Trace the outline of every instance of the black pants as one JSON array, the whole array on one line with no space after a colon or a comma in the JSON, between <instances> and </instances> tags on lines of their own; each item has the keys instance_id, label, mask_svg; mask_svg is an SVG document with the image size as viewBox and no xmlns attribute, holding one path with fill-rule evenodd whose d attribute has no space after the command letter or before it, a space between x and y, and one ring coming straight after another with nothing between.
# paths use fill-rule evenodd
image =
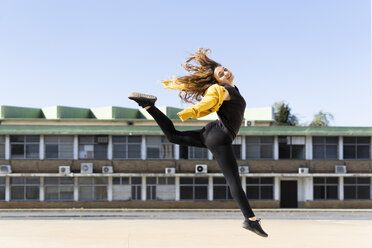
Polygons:
<instances>
[{"instance_id":1,"label":"black pants","mask_svg":"<svg viewBox=\"0 0 372 248\"><path fill-rule=\"evenodd\" d=\"M238 204L244 216L247 218L255 216L250 206L245 193L242 188L238 170L238 166L232 147L233 138L229 131L217 120L209 123L203 128L198 130L182 131L176 130L171 120L155 106L151 106L147 111L156 121L170 142L181 145L208 148L212 153L216 159L221 170L229 186L231 194L234 199Z\"/></svg>"}]
</instances>

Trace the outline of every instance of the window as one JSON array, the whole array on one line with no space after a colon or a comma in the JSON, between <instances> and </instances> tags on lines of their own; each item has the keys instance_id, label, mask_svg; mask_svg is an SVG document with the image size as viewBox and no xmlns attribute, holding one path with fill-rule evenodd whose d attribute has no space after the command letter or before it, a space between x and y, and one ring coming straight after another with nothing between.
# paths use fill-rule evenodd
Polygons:
<instances>
[{"instance_id":1,"label":"window","mask_svg":"<svg viewBox=\"0 0 372 248\"><path fill-rule=\"evenodd\" d=\"M180 177L180 199L183 200L207 200L208 198L208 178L206 177Z\"/></svg>"},{"instance_id":2,"label":"window","mask_svg":"<svg viewBox=\"0 0 372 248\"><path fill-rule=\"evenodd\" d=\"M149 159L170 159L174 158L174 153L173 144L169 142L165 136L150 136L146 137L147 157Z\"/></svg>"},{"instance_id":3,"label":"window","mask_svg":"<svg viewBox=\"0 0 372 248\"><path fill-rule=\"evenodd\" d=\"M113 147L113 159L141 159L141 149L142 137L140 136L114 136L112 137Z\"/></svg>"},{"instance_id":4,"label":"window","mask_svg":"<svg viewBox=\"0 0 372 248\"><path fill-rule=\"evenodd\" d=\"M40 137L38 136L30 135L26 136L22 135L11 135L10 137L11 153L11 158L14 159L38 159L39 157L39 147Z\"/></svg>"},{"instance_id":5,"label":"window","mask_svg":"<svg viewBox=\"0 0 372 248\"><path fill-rule=\"evenodd\" d=\"M0 177L0 201L5 201L5 192L6 184L5 177Z\"/></svg>"},{"instance_id":6,"label":"window","mask_svg":"<svg viewBox=\"0 0 372 248\"><path fill-rule=\"evenodd\" d=\"M328 160L334 159L338 159L338 137L313 137L313 159Z\"/></svg>"},{"instance_id":7,"label":"window","mask_svg":"<svg viewBox=\"0 0 372 248\"><path fill-rule=\"evenodd\" d=\"M108 136L79 136L79 159L107 159Z\"/></svg>"},{"instance_id":8,"label":"window","mask_svg":"<svg viewBox=\"0 0 372 248\"><path fill-rule=\"evenodd\" d=\"M247 136L246 139L246 158L249 159L255 160L262 159L273 159L273 151L274 137L272 136Z\"/></svg>"},{"instance_id":9,"label":"window","mask_svg":"<svg viewBox=\"0 0 372 248\"><path fill-rule=\"evenodd\" d=\"M278 136L279 146L279 159L304 159L305 157L305 137L301 136Z\"/></svg>"},{"instance_id":10,"label":"window","mask_svg":"<svg viewBox=\"0 0 372 248\"><path fill-rule=\"evenodd\" d=\"M113 200L141 200L142 177L114 177L113 180Z\"/></svg>"},{"instance_id":11,"label":"window","mask_svg":"<svg viewBox=\"0 0 372 248\"><path fill-rule=\"evenodd\" d=\"M11 192L11 200L16 201L24 201L28 200L33 201L38 201L39 199L40 178L38 177L12 177L10 181Z\"/></svg>"},{"instance_id":12,"label":"window","mask_svg":"<svg viewBox=\"0 0 372 248\"><path fill-rule=\"evenodd\" d=\"M344 177L344 199L370 199L370 183L371 179L368 177Z\"/></svg>"},{"instance_id":13,"label":"window","mask_svg":"<svg viewBox=\"0 0 372 248\"><path fill-rule=\"evenodd\" d=\"M344 159L370 159L370 153L371 137L343 137L343 144L344 156L343 154Z\"/></svg>"},{"instance_id":14,"label":"window","mask_svg":"<svg viewBox=\"0 0 372 248\"><path fill-rule=\"evenodd\" d=\"M5 159L5 137L4 135L0 135L0 159Z\"/></svg>"},{"instance_id":15,"label":"window","mask_svg":"<svg viewBox=\"0 0 372 248\"><path fill-rule=\"evenodd\" d=\"M214 177L213 180L213 196L214 200L229 200L233 199L228 185L224 177Z\"/></svg>"},{"instance_id":16,"label":"window","mask_svg":"<svg viewBox=\"0 0 372 248\"><path fill-rule=\"evenodd\" d=\"M175 178L173 177L147 177L146 180L146 196L147 200L175 200Z\"/></svg>"},{"instance_id":17,"label":"window","mask_svg":"<svg viewBox=\"0 0 372 248\"><path fill-rule=\"evenodd\" d=\"M319 200L323 200L338 199L338 177L314 177L313 180L313 189L314 199Z\"/></svg>"},{"instance_id":18,"label":"window","mask_svg":"<svg viewBox=\"0 0 372 248\"><path fill-rule=\"evenodd\" d=\"M79 200L82 201L102 201L107 200L107 187L108 181L107 177L79 177L78 180L79 186L78 184L79 190Z\"/></svg>"},{"instance_id":19,"label":"window","mask_svg":"<svg viewBox=\"0 0 372 248\"><path fill-rule=\"evenodd\" d=\"M73 158L73 154L74 140L73 136L46 136L44 137L45 147L45 158L48 159L71 159Z\"/></svg>"},{"instance_id":20,"label":"window","mask_svg":"<svg viewBox=\"0 0 372 248\"><path fill-rule=\"evenodd\" d=\"M272 200L273 198L274 183L274 179L271 177L264 177L260 178L256 177L247 177L246 180L246 191L247 197L248 199L265 200Z\"/></svg>"},{"instance_id":21,"label":"window","mask_svg":"<svg viewBox=\"0 0 372 248\"><path fill-rule=\"evenodd\" d=\"M74 178L70 177L45 177L44 180L45 196L45 200L48 201L73 201L74 199Z\"/></svg>"}]
</instances>

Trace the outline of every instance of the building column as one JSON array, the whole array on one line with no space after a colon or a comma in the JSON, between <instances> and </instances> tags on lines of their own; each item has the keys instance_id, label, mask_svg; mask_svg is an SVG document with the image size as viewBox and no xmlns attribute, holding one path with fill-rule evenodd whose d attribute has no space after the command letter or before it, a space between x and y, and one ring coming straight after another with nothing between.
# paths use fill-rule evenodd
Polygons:
<instances>
[{"instance_id":1,"label":"building column","mask_svg":"<svg viewBox=\"0 0 372 248\"><path fill-rule=\"evenodd\" d=\"M113 158L113 146L112 139L112 135L108 135L108 150L107 154L108 160L112 160Z\"/></svg>"},{"instance_id":2,"label":"building column","mask_svg":"<svg viewBox=\"0 0 372 248\"><path fill-rule=\"evenodd\" d=\"M78 181L78 177L74 177L74 201L78 201L79 199L79 194Z\"/></svg>"},{"instance_id":3,"label":"building column","mask_svg":"<svg viewBox=\"0 0 372 248\"><path fill-rule=\"evenodd\" d=\"M304 184L305 194L304 201L313 201L313 177L305 177L304 180Z\"/></svg>"},{"instance_id":4,"label":"building column","mask_svg":"<svg viewBox=\"0 0 372 248\"><path fill-rule=\"evenodd\" d=\"M176 193L175 197L175 201L180 201L180 178L179 176L175 176L175 195Z\"/></svg>"},{"instance_id":5,"label":"building column","mask_svg":"<svg viewBox=\"0 0 372 248\"><path fill-rule=\"evenodd\" d=\"M241 158L242 160L246 160L246 136L241 136L241 150L242 148L241 153Z\"/></svg>"},{"instance_id":6,"label":"building column","mask_svg":"<svg viewBox=\"0 0 372 248\"><path fill-rule=\"evenodd\" d=\"M44 147L44 135L40 135L39 150L39 158L40 160L44 160L45 156Z\"/></svg>"},{"instance_id":7,"label":"building column","mask_svg":"<svg viewBox=\"0 0 372 248\"><path fill-rule=\"evenodd\" d=\"M5 160L10 160L10 155L11 155L10 151L11 151L10 139L10 135L6 135L5 138Z\"/></svg>"},{"instance_id":8,"label":"building column","mask_svg":"<svg viewBox=\"0 0 372 248\"><path fill-rule=\"evenodd\" d=\"M79 150L78 145L78 135L74 135L73 151L73 158L74 160L78 160L78 156L79 158L78 154Z\"/></svg>"},{"instance_id":9,"label":"building column","mask_svg":"<svg viewBox=\"0 0 372 248\"><path fill-rule=\"evenodd\" d=\"M339 145L338 154L338 158L339 160L343 160L343 136L339 136L339 140L338 147Z\"/></svg>"},{"instance_id":10,"label":"building column","mask_svg":"<svg viewBox=\"0 0 372 248\"><path fill-rule=\"evenodd\" d=\"M274 200L279 201L280 199L280 178L277 176L275 176L274 179Z\"/></svg>"},{"instance_id":11,"label":"building column","mask_svg":"<svg viewBox=\"0 0 372 248\"><path fill-rule=\"evenodd\" d=\"M213 160L213 156L212 152L208 149L208 160Z\"/></svg>"},{"instance_id":12,"label":"building column","mask_svg":"<svg viewBox=\"0 0 372 248\"><path fill-rule=\"evenodd\" d=\"M312 140L312 136L305 136L305 156L306 160L312 160L313 158L313 151Z\"/></svg>"},{"instance_id":13,"label":"building column","mask_svg":"<svg viewBox=\"0 0 372 248\"><path fill-rule=\"evenodd\" d=\"M241 184L244 192L246 193L246 177L244 174L241 178Z\"/></svg>"},{"instance_id":14,"label":"building column","mask_svg":"<svg viewBox=\"0 0 372 248\"><path fill-rule=\"evenodd\" d=\"M142 137L141 148L141 158L142 160L146 160L146 136L143 135Z\"/></svg>"},{"instance_id":15,"label":"building column","mask_svg":"<svg viewBox=\"0 0 372 248\"><path fill-rule=\"evenodd\" d=\"M174 150L175 148L174 152L175 151L174 155L175 153L175 159L178 160L180 159L180 148L179 144L174 144Z\"/></svg>"},{"instance_id":16,"label":"building column","mask_svg":"<svg viewBox=\"0 0 372 248\"><path fill-rule=\"evenodd\" d=\"M45 201L45 197L44 184L44 177L40 177L40 183L39 192L40 190L39 199L41 201Z\"/></svg>"},{"instance_id":17,"label":"building column","mask_svg":"<svg viewBox=\"0 0 372 248\"><path fill-rule=\"evenodd\" d=\"M146 201L146 176L141 176L142 180L141 183L142 181L141 188L141 199L142 201Z\"/></svg>"},{"instance_id":18,"label":"building column","mask_svg":"<svg viewBox=\"0 0 372 248\"><path fill-rule=\"evenodd\" d=\"M208 176L208 199L209 201L213 201L213 176Z\"/></svg>"},{"instance_id":19,"label":"building column","mask_svg":"<svg viewBox=\"0 0 372 248\"><path fill-rule=\"evenodd\" d=\"M112 198L113 194L112 190L113 186L113 178L114 177L110 176L108 178L108 186L107 191L108 189L107 194L107 200L111 202L113 197Z\"/></svg>"},{"instance_id":20,"label":"building column","mask_svg":"<svg viewBox=\"0 0 372 248\"><path fill-rule=\"evenodd\" d=\"M279 147L278 136L274 136L273 152L274 160L279 160Z\"/></svg>"},{"instance_id":21,"label":"building column","mask_svg":"<svg viewBox=\"0 0 372 248\"><path fill-rule=\"evenodd\" d=\"M372 201L372 176L370 179L370 198Z\"/></svg>"},{"instance_id":22,"label":"building column","mask_svg":"<svg viewBox=\"0 0 372 248\"><path fill-rule=\"evenodd\" d=\"M12 179L8 176L6 176L5 179L5 201L8 202L10 201L10 179Z\"/></svg>"},{"instance_id":23,"label":"building column","mask_svg":"<svg viewBox=\"0 0 372 248\"><path fill-rule=\"evenodd\" d=\"M344 200L344 178L343 176L339 176L338 193L338 199L340 200Z\"/></svg>"}]
</instances>

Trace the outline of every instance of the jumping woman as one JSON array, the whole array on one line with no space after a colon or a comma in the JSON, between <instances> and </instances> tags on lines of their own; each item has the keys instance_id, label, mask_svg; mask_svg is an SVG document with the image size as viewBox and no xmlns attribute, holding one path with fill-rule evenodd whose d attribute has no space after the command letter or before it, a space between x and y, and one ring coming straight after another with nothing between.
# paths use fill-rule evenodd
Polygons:
<instances>
[{"instance_id":1,"label":"jumping woman","mask_svg":"<svg viewBox=\"0 0 372 248\"><path fill-rule=\"evenodd\" d=\"M250 206L246 195L242 188L238 170L238 165L232 147L232 142L236 137L242 122L246 103L238 89L234 84L234 76L230 70L222 66L206 56L210 49L203 49L199 48L197 52L190 57L183 65L189 75L162 81L165 88L170 89L175 89L180 91L179 96L184 102L193 103L199 101L198 103L177 113L182 122L190 118L196 118L208 115L213 112L217 111L218 119L209 123L201 129L197 130L183 131L176 130L171 120L154 105L157 99L156 96L133 92L128 97L136 102L148 112L155 120L171 143L187 146L192 146L208 148L216 159L221 170L229 186L231 194L234 199L238 204L245 218L243 223L243 227L263 237L268 237L260 225L260 220L256 218Z\"/></svg>"}]
</instances>

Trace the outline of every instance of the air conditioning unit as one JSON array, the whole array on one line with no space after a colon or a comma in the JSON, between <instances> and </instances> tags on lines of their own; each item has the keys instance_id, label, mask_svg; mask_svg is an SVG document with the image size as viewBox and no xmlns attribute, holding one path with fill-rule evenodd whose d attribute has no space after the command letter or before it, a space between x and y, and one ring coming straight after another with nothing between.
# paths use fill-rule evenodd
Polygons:
<instances>
[{"instance_id":1,"label":"air conditioning unit","mask_svg":"<svg viewBox=\"0 0 372 248\"><path fill-rule=\"evenodd\" d=\"M309 168L299 168L298 171L299 174L308 174L309 172Z\"/></svg>"},{"instance_id":2,"label":"air conditioning unit","mask_svg":"<svg viewBox=\"0 0 372 248\"><path fill-rule=\"evenodd\" d=\"M102 169L102 173L113 173L113 166L103 166Z\"/></svg>"},{"instance_id":3,"label":"air conditioning unit","mask_svg":"<svg viewBox=\"0 0 372 248\"><path fill-rule=\"evenodd\" d=\"M249 173L249 167L247 166L239 166L239 173L244 174Z\"/></svg>"},{"instance_id":4,"label":"air conditioning unit","mask_svg":"<svg viewBox=\"0 0 372 248\"><path fill-rule=\"evenodd\" d=\"M9 165L0 165L0 173L5 174L13 172L11 170L11 166Z\"/></svg>"},{"instance_id":5,"label":"air conditioning unit","mask_svg":"<svg viewBox=\"0 0 372 248\"><path fill-rule=\"evenodd\" d=\"M346 166L344 165L335 165L335 173L347 173Z\"/></svg>"},{"instance_id":6,"label":"air conditioning unit","mask_svg":"<svg viewBox=\"0 0 372 248\"><path fill-rule=\"evenodd\" d=\"M246 126L254 126L255 125L255 121L253 120L246 120Z\"/></svg>"},{"instance_id":7,"label":"air conditioning unit","mask_svg":"<svg viewBox=\"0 0 372 248\"><path fill-rule=\"evenodd\" d=\"M175 168L165 168L165 174L175 174Z\"/></svg>"},{"instance_id":8,"label":"air conditioning unit","mask_svg":"<svg viewBox=\"0 0 372 248\"><path fill-rule=\"evenodd\" d=\"M71 173L70 170L70 166L59 166L59 173L62 174L67 174Z\"/></svg>"},{"instance_id":9,"label":"air conditioning unit","mask_svg":"<svg viewBox=\"0 0 372 248\"><path fill-rule=\"evenodd\" d=\"M93 173L93 163L81 163L81 168L80 173L84 173L86 174Z\"/></svg>"},{"instance_id":10,"label":"air conditioning unit","mask_svg":"<svg viewBox=\"0 0 372 248\"><path fill-rule=\"evenodd\" d=\"M207 165L203 165L205 164L201 165L196 165L195 168L195 173L207 173Z\"/></svg>"},{"instance_id":11,"label":"air conditioning unit","mask_svg":"<svg viewBox=\"0 0 372 248\"><path fill-rule=\"evenodd\" d=\"M108 142L108 136L98 136L97 138L97 142L100 144L107 144Z\"/></svg>"}]
</instances>

